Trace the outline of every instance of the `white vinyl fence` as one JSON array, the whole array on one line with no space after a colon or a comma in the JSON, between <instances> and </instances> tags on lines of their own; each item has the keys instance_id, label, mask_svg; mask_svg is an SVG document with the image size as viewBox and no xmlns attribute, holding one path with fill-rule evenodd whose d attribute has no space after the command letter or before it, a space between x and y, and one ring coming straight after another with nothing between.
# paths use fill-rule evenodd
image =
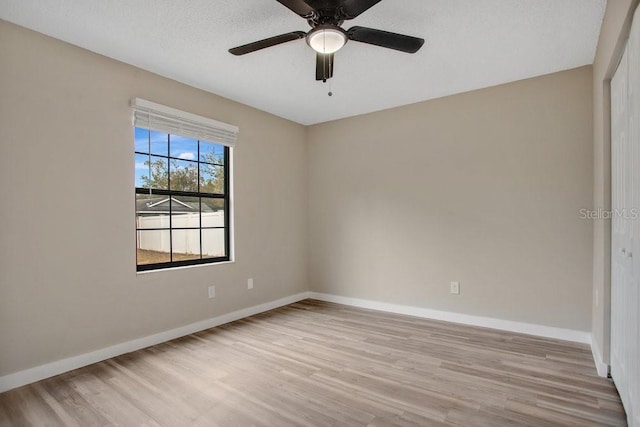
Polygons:
<instances>
[{"instance_id":1,"label":"white vinyl fence","mask_svg":"<svg viewBox=\"0 0 640 427\"><path fill-rule=\"evenodd\" d=\"M200 215L196 213L172 214L173 240L173 253L200 255L200 235L202 231L202 256L223 256L225 252L225 242L224 229L214 229L174 230L178 228L199 227ZM138 245L140 249L167 253L171 251L169 230L139 230L137 233ZM169 215L154 215L139 217L137 227L140 229L169 228ZM202 212L202 227L224 227L224 211Z\"/></svg>"}]
</instances>

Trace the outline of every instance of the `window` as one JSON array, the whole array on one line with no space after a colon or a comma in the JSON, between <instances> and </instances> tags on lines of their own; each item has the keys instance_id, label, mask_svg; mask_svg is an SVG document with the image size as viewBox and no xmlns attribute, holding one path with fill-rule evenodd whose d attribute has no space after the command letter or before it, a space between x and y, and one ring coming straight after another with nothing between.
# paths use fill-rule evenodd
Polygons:
<instances>
[{"instance_id":1,"label":"window","mask_svg":"<svg viewBox=\"0 0 640 427\"><path fill-rule=\"evenodd\" d=\"M166 110L162 120L156 119L158 104L151 104L157 109L153 113L136 105L135 118L135 181L137 270L141 271L180 266L228 261L230 257L230 199L229 194L230 144L205 141L194 136L204 132L192 132L174 123L167 125ZM189 114L190 126L195 116Z\"/></svg>"}]
</instances>

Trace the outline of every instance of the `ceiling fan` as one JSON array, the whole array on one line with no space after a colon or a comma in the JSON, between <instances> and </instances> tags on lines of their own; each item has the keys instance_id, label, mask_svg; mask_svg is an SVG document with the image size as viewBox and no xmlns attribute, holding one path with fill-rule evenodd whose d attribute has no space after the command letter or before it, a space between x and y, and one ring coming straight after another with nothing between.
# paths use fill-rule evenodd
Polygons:
<instances>
[{"instance_id":1,"label":"ceiling fan","mask_svg":"<svg viewBox=\"0 0 640 427\"><path fill-rule=\"evenodd\" d=\"M333 76L334 66L334 53L341 49L349 40L365 43L409 53L416 53L424 43L423 39L366 27L355 26L347 30L340 28L344 21L355 18L382 0L276 0L306 20L312 28L309 32L295 31L229 49L230 54L242 55L287 42L305 38L309 46L316 51L316 80L325 81Z\"/></svg>"}]
</instances>

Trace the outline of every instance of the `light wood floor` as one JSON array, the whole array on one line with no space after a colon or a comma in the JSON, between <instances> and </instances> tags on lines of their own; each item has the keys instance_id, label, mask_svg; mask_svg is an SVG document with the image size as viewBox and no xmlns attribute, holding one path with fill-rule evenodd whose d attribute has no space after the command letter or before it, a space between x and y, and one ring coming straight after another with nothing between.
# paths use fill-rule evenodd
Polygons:
<instances>
[{"instance_id":1,"label":"light wood floor","mask_svg":"<svg viewBox=\"0 0 640 427\"><path fill-rule=\"evenodd\" d=\"M153 426L341 426L490 426L515 425L546 426L571 425L625 425L624 414L618 395L610 380L597 377L589 348L584 345L353 308L311 300L305 301L92 365L56 377L0 394L0 425L34 426L55 425L88 426L94 425Z\"/></svg>"}]
</instances>

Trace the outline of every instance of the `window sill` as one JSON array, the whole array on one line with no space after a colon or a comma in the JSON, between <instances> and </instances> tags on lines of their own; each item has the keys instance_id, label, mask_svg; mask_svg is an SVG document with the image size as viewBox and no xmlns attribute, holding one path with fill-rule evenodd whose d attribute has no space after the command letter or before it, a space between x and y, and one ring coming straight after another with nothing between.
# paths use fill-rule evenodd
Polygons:
<instances>
[{"instance_id":1,"label":"window sill","mask_svg":"<svg viewBox=\"0 0 640 427\"><path fill-rule=\"evenodd\" d=\"M196 268L209 267L223 265L234 264L236 260L230 260L228 261L222 261L214 263L210 263L198 264L182 266L170 267L158 269L149 270L141 271L136 271L136 275L143 275L155 273L172 271L188 269Z\"/></svg>"}]
</instances>

